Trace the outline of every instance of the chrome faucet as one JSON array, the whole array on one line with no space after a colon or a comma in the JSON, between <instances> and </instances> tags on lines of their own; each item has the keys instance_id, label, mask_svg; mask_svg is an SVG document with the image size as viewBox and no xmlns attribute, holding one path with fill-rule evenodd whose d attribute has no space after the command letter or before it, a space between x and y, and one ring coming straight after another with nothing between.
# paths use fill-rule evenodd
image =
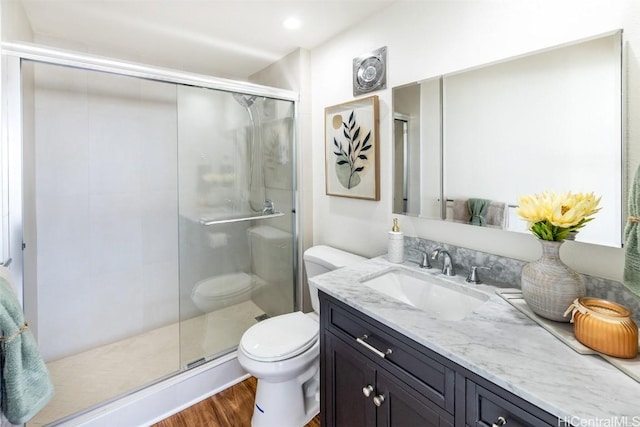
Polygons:
<instances>
[{"instance_id":1,"label":"chrome faucet","mask_svg":"<svg viewBox=\"0 0 640 427\"><path fill-rule=\"evenodd\" d=\"M442 256L443 262L442 273L448 276L455 276L455 270L453 264L452 259L448 251L447 251L442 248L436 248L431 254L431 260L435 260Z\"/></svg>"}]
</instances>

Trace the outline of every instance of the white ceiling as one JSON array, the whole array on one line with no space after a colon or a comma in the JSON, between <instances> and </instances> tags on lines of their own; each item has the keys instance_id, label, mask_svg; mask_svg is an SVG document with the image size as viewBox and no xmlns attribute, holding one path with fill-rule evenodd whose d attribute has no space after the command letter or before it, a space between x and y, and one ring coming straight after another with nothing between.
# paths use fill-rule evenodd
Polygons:
<instances>
[{"instance_id":1,"label":"white ceiling","mask_svg":"<svg viewBox=\"0 0 640 427\"><path fill-rule=\"evenodd\" d=\"M393 0L140 0L22 0L24 9L38 40L75 49L88 49L93 53L123 58L156 65L187 70L216 76L243 79L256 72L300 47L310 49L345 31L368 16L390 5ZM281 24L288 16L295 16L302 21L302 27L294 31L285 29Z\"/></svg>"}]
</instances>

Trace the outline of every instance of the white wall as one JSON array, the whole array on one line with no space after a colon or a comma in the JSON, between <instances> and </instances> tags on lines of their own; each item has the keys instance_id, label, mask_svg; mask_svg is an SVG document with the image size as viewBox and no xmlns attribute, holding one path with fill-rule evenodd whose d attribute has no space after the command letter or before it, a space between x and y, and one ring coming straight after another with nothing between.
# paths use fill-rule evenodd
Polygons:
<instances>
[{"instance_id":1,"label":"white wall","mask_svg":"<svg viewBox=\"0 0 640 427\"><path fill-rule=\"evenodd\" d=\"M442 132L440 120L442 116L441 94L442 84L440 77L420 83L421 108L419 121L421 125L420 139L423 143L420 162L424 165L421 169L421 193L422 197L420 211L423 218L441 218L440 188L442 179L440 172L441 166L441 149Z\"/></svg>"},{"instance_id":2,"label":"white wall","mask_svg":"<svg viewBox=\"0 0 640 427\"><path fill-rule=\"evenodd\" d=\"M0 8L2 17L1 22L1 28L2 40L16 40L29 41L33 39L33 33L21 3L19 0L0 0Z\"/></svg>"},{"instance_id":3,"label":"white wall","mask_svg":"<svg viewBox=\"0 0 640 427\"><path fill-rule=\"evenodd\" d=\"M29 41L33 39L33 34L21 3L17 0L0 0L0 41L19 39ZM7 149L6 141L2 140L0 143L0 175L1 179L0 194L0 211L1 215L0 230L0 263L9 257L9 246L8 231L9 223L8 200L8 179L6 163ZM6 64L0 61L0 83L5 81L5 72L4 68ZM0 87L0 99L4 99L2 91L6 89L3 83ZM0 109L2 116L6 117L7 113L6 109Z\"/></svg>"},{"instance_id":4,"label":"white wall","mask_svg":"<svg viewBox=\"0 0 640 427\"><path fill-rule=\"evenodd\" d=\"M345 33L311 51L314 189L314 243L325 243L368 256L376 256L386 252L386 231L390 230L392 217L391 150L392 133L391 92L392 87L600 34L620 28L624 29L628 99L627 116L629 174L633 174L640 159L639 136L640 126L640 71L637 53L640 49L640 2L599 0L568 1L503 1L479 0L439 2L399 1ZM376 93L380 98L380 167L381 201L375 202L325 196L324 189L324 107L352 100L351 62L354 57L381 46L388 47L388 89ZM529 235L407 217L402 217L399 223L407 235L418 236L524 260L533 260L541 254L539 244ZM563 246L562 257L572 268L585 273L621 280L624 261L624 251L620 249L571 242Z\"/></svg>"}]
</instances>

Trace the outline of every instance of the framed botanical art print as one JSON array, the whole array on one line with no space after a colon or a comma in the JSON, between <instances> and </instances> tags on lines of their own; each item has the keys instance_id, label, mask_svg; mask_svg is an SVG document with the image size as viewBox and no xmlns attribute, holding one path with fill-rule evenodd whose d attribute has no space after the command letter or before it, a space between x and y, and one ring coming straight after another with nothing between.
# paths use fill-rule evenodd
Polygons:
<instances>
[{"instance_id":1,"label":"framed botanical art print","mask_svg":"<svg viewBox=\"0 0 640 427\"><path fill-rule=\"evenodd\" d=\"M325 108L325 160L326 194L336 196L373 200L379 200L379 177L378 96L371 96L345 103Z\"/></svg>"}]
</instances>

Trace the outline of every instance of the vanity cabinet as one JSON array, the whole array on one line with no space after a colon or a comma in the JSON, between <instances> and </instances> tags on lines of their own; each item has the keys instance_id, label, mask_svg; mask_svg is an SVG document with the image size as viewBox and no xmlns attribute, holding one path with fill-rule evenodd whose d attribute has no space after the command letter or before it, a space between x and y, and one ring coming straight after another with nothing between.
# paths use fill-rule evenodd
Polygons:
<instances>
[{"instance_id":1,"label":"vanity cabinet","mask_svg":"<svg viewBox=\"0 0 640 427\"><path fill-rule=\"evenodd\" d=\"M502 418L509 427L516 426L537 427L558 425L557 418L493 384L345 304L321 292L321 422L324 427L407 426L429 426L490 427L501 424Z\"/></svg>"},{"instance_id":2,"label":"vanity cabinet","mask_svg":"<svg viewBox=\"0 0 640 427\"><path fill-rule=\"evenodd\" d=\"M471 427L488 427L504 425L510 427L538 427L563 425L559 419L523 400L512 395L492 384L479 380L485 387L468 378L462 378L460 382L465 387L465 425ZM488 386L493 386L494 391L489 391Z\"/></svg>"},{"instance_id":3,"label":"vanity cabinet","mask_svg":"<svg viewBox=\"0 0 640 427\"><path fill-rule=\"evenodd\" d=\"M326 345L324 354L327 364L323 367L333 374L325 377L328 381L326 391L331 397L324 394L324 402L330 402L331 411L322 411L323 426L422 426L429 427L452 426L453 417L429 401L401 377L396 377L337 336L330 333L326 335Z\"/></svg>"}]
</instances>

